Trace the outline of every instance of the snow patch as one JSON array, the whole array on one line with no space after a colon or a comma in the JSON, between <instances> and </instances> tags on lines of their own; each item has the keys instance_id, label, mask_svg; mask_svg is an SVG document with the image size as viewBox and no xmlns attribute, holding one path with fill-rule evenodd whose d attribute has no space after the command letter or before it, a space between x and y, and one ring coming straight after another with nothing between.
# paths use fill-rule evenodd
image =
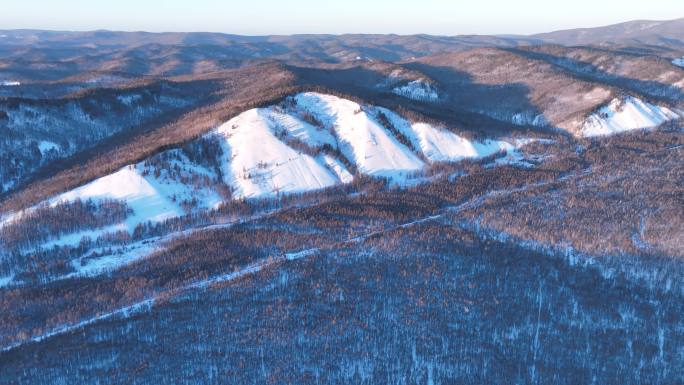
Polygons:
<instances>
[{"instance_id":1,"label":"snow patch","mask_svg":"<svg viewBox=\"0 0 684 385\"><path fill-rule=\"evenodd\" d=\"M419 139L421 149L427 158L433 161L455 161L467 158L474 158L485 157L503 150L508 150L513 147L507 142L494 140L486 140L483 142L475 141L471 141L447 130L434 127L425 123L412 124L412 127Z\"/></svg>"},{"instance_id":2,"label":"snow patch","mask_svg":"<svg viewBox=\"0 0 684 385\"><path fill-rule=\"evenodd\" d=\"M123 104L130 106L134 103L140 100L142 100L142 96L138 94L133 94L131 95L121 95L117 96L117 100Z\"/></svg>"},{"instance_id":3,"label":"snow patch","mask_svg":"<svg viewBox=\"0 0 684 385\"><path fill-rule=\"evenodd\" d=\"M132 212L123 222L95 229L89 229L69 234L62 235L58 238L42 244L42 248L51 248L55 246L71 246L79 244L85 237L94 240L103 235L123 231L132 233L137 225L148 222L159 222L184 215L187 211L182 207L182 202L194 201L199 209L215 208L223 201L216 192L194 186L169 177L165 169L157 175L142 163L139 164L127 166L112 174L102 177L82 186L49 199L46 203L51 206L64 202L85 201L91 199L97 203L104 200L117 200L125 202ZM36 209L39 205L9 215L0 222L0 227L20 219L23 215ZM196 168L196 174L209 172L191 164L187 158L183 160L189 164L183 170L186 174Z\"/></svg>"},{"instance_id":4,"label":"snow patch","mask_svg":"<svg viewBox=\"0 0 684 385\"><path fill-rule=\"evenodd\" d=\"M517 113L513 115L511 120L513 124L518 125L524 126L525 125L529 125L539 127L543 127L548 125L547 121L543 114L539 114L533 115L535 114L529 113Z\"/></svg>"},{"instance_id":5,"label":"snow patch","mask_svg":"<svg viewBox=\"0 0 684 385\"><path fill-rule=\"evenodd\" d=\"M285 258L290 261L301 259L315 254L319 251L318 247L313 249L309 249L298 252L288 253L285 254Z\"/></svg>"},{"instance_id":6,"label":"snow patch","mask_svg":"<svg viewBox=\"0 0 684 385\"><path fill-rule=\"evenodd\" d=\"M44 154L49 151L54 150L59 150L60 148L61 147L57 144L53 142L44 140L39 143L38 146L41 153L42 154Z\"/></svg>"},{"instance_id":7,"label":"snow patch","mask_svg":"<svg viewBox=\"0 0 684 385\"><path fill-rule=\"evenodd\" d=\"M147 241L145 242L137 242L131 245L117 249L115 253L111 253L96 257L80 258L72 260L71 264L76 272L66 275L64 279L79 277L93 277L109 271L113 271L130 264L146 256L150 255L158 249L157 243ZM101 251L99 249L94 251Z\"/></svg>"},{"instance_id":8,"label":"snow patch","mask_svg":"<svg viewBox=\"0 0 684 385\"><path fill-rule=\"evenodd\" d=\"M349 183L353 180L353 176L342 163L338 159L326 154L319 157L338 178L342 183Z\"/></svg>"},{"instance_id":9,"label":"snow patch","mask_svg":"<svg viewBox=\"0 0 684 385\"><path fill-rule=\"evenodd\" d=\"M419 79L410 82L402 86L396 87L392 90L393 93L411 99L421 101L428 101L433 102L439 100L439 94L434 87L423 79Z\"/></svg>"},{"instance_id":10,"label":"snow patch","mask_svg":"<svg viewBox=\"0 0 684 385\"><path fill-rule=\"evenodd\" d=\"M0 85L5 86L20 86L21 84L21 82L17 81L2 81L1 83L0 81Z\"/></svg>"},{"instance_id":11,"label":"snow patch","mask_svg":"<svg viewBox=\"0 0 684 385\"><path fill-rule=\"evenodd\" d=\"M148 220L156 222L181 215L182 211L178 205L167 198L169 192L161 191L160 186L142 175L138 166L127 166L116 172L98 179L88 184L54 198L51 203L55 204L59 202L71 202L79 199L84 200L91 199L96 200L111 199L125 201L135 213L127 220L132 225Z\"/></svg>"},{"instance_id":12,"label":"snow patch","mask_svg":"<svg viewBox=\"0 0 684 385\"><path fill-rule=\"evenodd\" d=\"M597 112L589 116L581 128L582 135L587 137L608 135L631 130L652 128L671 120L678 119L679 115L666 107L651 104L631 96L624 99L614 99L606 106L602 108Z\"/></svg>"},{"instance_id":13,"label":"snow patch","mask_svg":"<svg viewBox=\"0 0 684 385\"><path fill-rule=\"evenodd\" d=\"M15 276L11 275L10 276L0 277L0 288L2 288L10 285L12 282Z\"/></svg>"},{"instance_id":14,"label":"snow patch","mask_svg":"<svg viewBox=\"0 0 684 385\"><path fill-rule=\"evenodd\" d=\"M683 57L672 60L672 64L676 66L683 67L684 69L684 55Z\"/></svg>"}]
</instances>

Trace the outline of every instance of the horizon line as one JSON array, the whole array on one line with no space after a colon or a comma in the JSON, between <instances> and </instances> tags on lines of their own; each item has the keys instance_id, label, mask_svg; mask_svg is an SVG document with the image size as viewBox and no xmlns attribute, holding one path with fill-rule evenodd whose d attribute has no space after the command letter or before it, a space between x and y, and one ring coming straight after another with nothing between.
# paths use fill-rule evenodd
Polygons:
<instances>
[{"instance_id":1,"label":"horizon line","mask_svg":"<svg viewBox=\"0 0 684 385\"><path fill-rule=\"evenodd\" d=\"M380 36L425 36L448 37L490 36L493 37L534 37L532 36L569 31L613 27L625 24L643 22L666 23L680 20L684 20L684 17L660 20L644 19L634 19L611 24L604 24L587 27L580 27L538 32L527 34L505 33L491 33L487 34L471 33L461 33L452 35L424 33L422 32L405 34L392 32L380 33L369 33L361 32L345 33L311 32L282 34L278 33L272 34L246 34L226 32L225 31L191 30L176 31L170 30L158 31L99 28L93 29L61 29L27 28L0 29L0 32L18 32L22 31L62 33L95 33L99 32L122 33L169 34L210 34L245 37L281 37L304 36L351 36L355 35L364 36L369 36L373 35Z\"/></svg>"}]
</instances>

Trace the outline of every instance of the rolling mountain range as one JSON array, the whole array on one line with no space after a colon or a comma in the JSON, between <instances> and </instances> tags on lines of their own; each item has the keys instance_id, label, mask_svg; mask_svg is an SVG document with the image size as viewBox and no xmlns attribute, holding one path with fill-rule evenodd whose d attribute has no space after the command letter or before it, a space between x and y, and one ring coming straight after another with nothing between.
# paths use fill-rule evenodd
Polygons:
<instances>
[{"instance_id":1,"label":"rolling mountain range","mask_svg":"<svg viewBox=\"0 0 684 385\"><path fill-rule=\"evenodd\" d=\"M244 36L213 33L160 33L103 31L83 32L59 32L32 30L0 30L0 51L2 55L0 80L26 82L46 81L67 83L79 80L116 82L131 76L167 76L204 73L250 65L263 60L278 60L295 64L314 63L341 63L359 61L381 61L398 62L441 53L455 53L478 47L492 47L507 48L546 44L557 44L569 46L590 45L637 53L654 53L673 58L684 55L684 37L681 32L684 19L667 21L635 21L605 27L562 31L528 36L507 35L503 36L469 35L464 36L394 35L304 35L282 36Z\"/></svg>"},{"instance_id":2,"label":"rolling mountain range","mask_svg":"<svg viewBox=\"0 0 684 385\"><path fill-rule=\"evenodd\" d=\"M602 27L564 30L534 35L533 37L547 43L554 43L566 45L614 45L635 46L644 45L659 46L676 48L681 46L684 41L684 18L665 21L641 20L633 21Z\"/></svg>"},{"instance_id":3,"label":"rolling mountain range","mask_svg":"<svg viewBox=\"0 0 684 385\"><path fill-rule=\"evenodd\" d=\"M676 383L683 375L684 247L684 67L684 25L681 20L633 23L528 36L318 35L250 37L207 33L0 31L0 315L0 383L363 383L441 384L517 383Z\"/></svg>"}]
</instances>

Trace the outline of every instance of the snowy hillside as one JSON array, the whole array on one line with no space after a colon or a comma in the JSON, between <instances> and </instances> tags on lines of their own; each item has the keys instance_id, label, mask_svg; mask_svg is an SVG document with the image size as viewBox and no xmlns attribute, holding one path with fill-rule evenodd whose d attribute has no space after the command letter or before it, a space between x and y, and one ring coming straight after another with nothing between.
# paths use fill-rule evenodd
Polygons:
<instances>
[{"instance_id":1,"label":"snowy hillside","mask_svg":"<svg viewBox=\"0 0 684 385\"><path fill-rule=\"evenodd\" d=\"M683 67L684 69L684 57L680 57L682 58L679 58L672 60L672 64L677 65L675 66Z\"/></svg>"},{"instance_id":2,"label":"snowy hillside","mask_svg":"<svg viewBox=\"0 0 684 385\"><path fill-rule=\"evenodd\" d=\"M234 198L262 198L279 194L314 190L352 181L353 170L344 164L350 165L362 174L386 177L397 183L402 183L407 177L426 166L422 158L431 161L456 161L464 158L488 156L501 150L510 150L514 146L500 141L472 142L449 131L423 123L411 123L392 111L383 108L363 105L333 96L314 93L302 93L277 106L247 111L229 121L210 134L221 139L223 148L222 168L223 180L232 190ZM410 143L403 143L400 137L409 139Z\"/></svg>"},{"instance_id":3,"label":"snowy hillside","mask_svg":"<svg viewBox=\"0 0 684 385\"><path fill-rule=\"evenodd\" d=\"M188 181L183 181L169 174L167 170L160 170L156 176L153 168L141 163L134 166L128 166L114 173L98 179L86 185L60 195L53 199L51 203L89 199L98 200L111 199L125 201L133 211L133 215L128 218L125 227L131 231L137 224L148 221L157 222L182 215L188 210L189 203L193 201L193 206L204 209L216 207L221 201L221 197L215 192L207 188L201 188ZM192 163L185 157L180 163L179 174L189 177L210 173L210 172Z\"/></svg>"},{"instance_id":4,"label":"snowy hillside","mask_svg":"<svg viewBox=\"0 0 684 385\"><path fill-rule=\"evenodd\" d=\"M393 185L412 185L423 182L420 171L433 162L453 162L468 158L480 158L503 152L508 154L490 165L513 164L528 165L518 149L531 141L525 138L469 140L448 129L423 122L413 122L386 108L362 104L335 96L317 93L301 93L286 99L277 105L245 111L196 140L158 154L52 198L45 202L5 218L0 226L8 226L39 207L55 207L59 204L90 201L100 204L112 201L121 202L128 210L122 219L56 235L43 241L42 246L76 245L86 236L93 240L122 231L132 234L139 225L164 221L194 213L204 213L234 199L274 198L281 195L313 191L351 182L356 174L387 178ZM653 127L679 116L668 108L650 104L633 97L622 100L616 99L587 119L581 132L585 136L605 135L634 129ZM55 150L59 144L44 142L39 149L47 153Z\"/></svg>"},{"instance_id":5,"label":"snowy hillside","mask_svg":"<svg viewBox=\"0 0 684 385\"><path fill-rule=\"evenodd\" d=\"M121 231L131 234L138 225L148 222L154 223L181 216L195 211L216 208L223 200L220 189L216 188L216 175L210 170L191 161L180 150L170 150L143 162L125 167L113 173L97 179L85 185L64 193L25 211L8 216L0 222L0 228L23 218L25 214L42 207L55 207L60 204L91 201L98 205L108 201L124 202L131 211L122 222L102 227L85 230L48 242L45 246L72 244L78 244L82 237L86 236L94 240L103 235Z\"/></svg>"},{"instance_id":6,"label":"snowy hillside","mask_svg":"<svg viewBox=\"0 0 684 385\"><path fill-rule=\"evenodd\" d=\"M378 110L373 107L363 106L351 101L332 96L313 93L306 93L295 96L296 106L304 111L312 114L327 129L338 139L339 149L345 157L356 165L361 173L371 175L389 177L396 180L401 178L408 172L419 170L424 165L417 155L397 140L388 129L381 124L373 114Z\"/></svg>"},{"instance_id":7,"label":"snowy hillside","mask_svg":"<svg viewBox=\"0 0 684 385\"><path fill-rule=\"evenodd\" d=\"M316 93L302 93L289 98L279 105L249 110L239 115L202 137L179 148L166 151L55 197L39 206L55 206L60 203L92 200L96 203L111 200L123 202L131 211L123 222L98 229L89 229L47 244L77 244L83 235L94 239L109 232L125 230L130 233L139 225L148 222L159 222L191 213L212 209L231 199L275 197L279 195L311 191L351 182L355 173L386 178L394 184L416 183L421 179L415 175L429 163L484 157L502 151L512 153L527 142L518 140L511 143L498 140L471 141L449 130L421 122L410 122L398 114L385 108L364 105L334 96ZM16 213L3 221L4 226L23 215ZM43 150L52 151L52 147L46 144Z\"/></svg>"},{"instance_id":8,"label":"snowy hillside","mask_svg":"<svg viewBox=\"0 0 684 385\"><path fill-rule=\"evenodd\" d=\"M73 201L77 199L117 199L126 201L133 210L136 216L147 218L153 221L161 220L181 214L181 210L160 187L158 183L154 183L151 179L141 175L138 167L128 166L114 173L96 180L86 185L56 197L53 202L68 201Z\"/></svg>"},{"instance_id":9,"label":"snowy hillside","mask_svg":"<svg viewBox=\"0 0 684 385\"><path fill-rule=\"evenodd\" d=\"M588 137L606 135L637 129L652 128L671 120L678 119L679 115L667 107L659 106L651 104L631 96L624 99L613 99L609 104L587 118L582 128L582 135Z\"/></svg>"},{"instance_id":10,"label":"snowy hillside","mask_svg":"<svg viewBox=\"0 0 684 385\"><path fill-rule=\"evenodd\" d=\"M483 142L471 141L445 129L439 128L426 123L413 123L409 122L390 110L382 108L379 111L386 115L394 126L398 130L411 141L413 147L419 149L422 154L431 162L442 161L457 161L466 158L472 158L485 157L500 151L512 150L513 146L509 143L504 141L490 140Z\"/></svg>"},{"instance_id":11,"label":"snowy hillside","mask_svg":"<svg viewBox=\"0 0 684 385\"><path fill-rule=\"evenodd\" d=\"M437 101L439 98L439 94L434 87L423 79L418 79L401 86L396 87L393 89L393 93L410 99L422 101Z\"/></svg>"},{"instance_id":12,"label":"snowy hillside","mask_svg":"<svg viewBox=\"0 0 684 385\"><path fill-rule=\"evenodd\" d=\"M304 153L294 150L276 136L276 129L280 126L284 125L301 134L302 139L316 142L319 138L308 134L313 130L304 123L297 122L296 118L285 115L279 116L269 109L255 109L246 112L224 124L217 130L224 140L224 157L221 162L224 182L232 187L234 196L241 198L266 197L274 194L300 192L328 187L340 182L336 175L313 157Z\"/></svg>"}]
</instances>

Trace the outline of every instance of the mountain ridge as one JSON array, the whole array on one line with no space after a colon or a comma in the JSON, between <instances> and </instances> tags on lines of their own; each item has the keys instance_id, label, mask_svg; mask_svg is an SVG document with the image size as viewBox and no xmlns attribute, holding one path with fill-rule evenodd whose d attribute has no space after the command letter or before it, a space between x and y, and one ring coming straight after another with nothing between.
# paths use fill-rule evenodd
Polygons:
<instances>
[{"instance_id":1,"label":"mountain ridge","mask_svg":"<svg viewBox=\"0 0 684 385\"><path fill-rule=\"evenodd\" d=\"M604 26L562 30L530 35L547 43L557 43L566 45L607 44L620 44L624 45L638 43L638 44L675 45L681 48L684 43L684 17L670 20L636 20Z\"/></svg>"},{"instance_id":2,"label":"mountain ridge","mask_svg":"<svg viewBox=\"0 0 684 385\"><path fill-rule=\"evenodd\" d=\"M684 17L665 20L632 20L611 24L579 28L563 29L527 34L473 34L439 35L421 33L411 34L381 33L345 33L341 34L319 33L246 35L218 32L156 32L111 30L107 29L78 31L33 29L12 29L0 30L0 34L5 35L0 40L0 45L36 43L42 40L54 42L87 39L89 44L102 44L109 39L119 40L123 42L135 39L138 46L153 43L164 44L216 44L232 42L248 43L261 42L275 42L287 40L323 40L363 38L367 39L384 37L389 38L418 38L439 39L455 43L459 41L475 43L479 40L484 43L498 39L522 43L556 43L568 45L611 43L626 42L628 38L638 41L640 36L663 35L671 34L681 40L682 36L681 28L684 23Z\"/></svg>"}]
</instances>

